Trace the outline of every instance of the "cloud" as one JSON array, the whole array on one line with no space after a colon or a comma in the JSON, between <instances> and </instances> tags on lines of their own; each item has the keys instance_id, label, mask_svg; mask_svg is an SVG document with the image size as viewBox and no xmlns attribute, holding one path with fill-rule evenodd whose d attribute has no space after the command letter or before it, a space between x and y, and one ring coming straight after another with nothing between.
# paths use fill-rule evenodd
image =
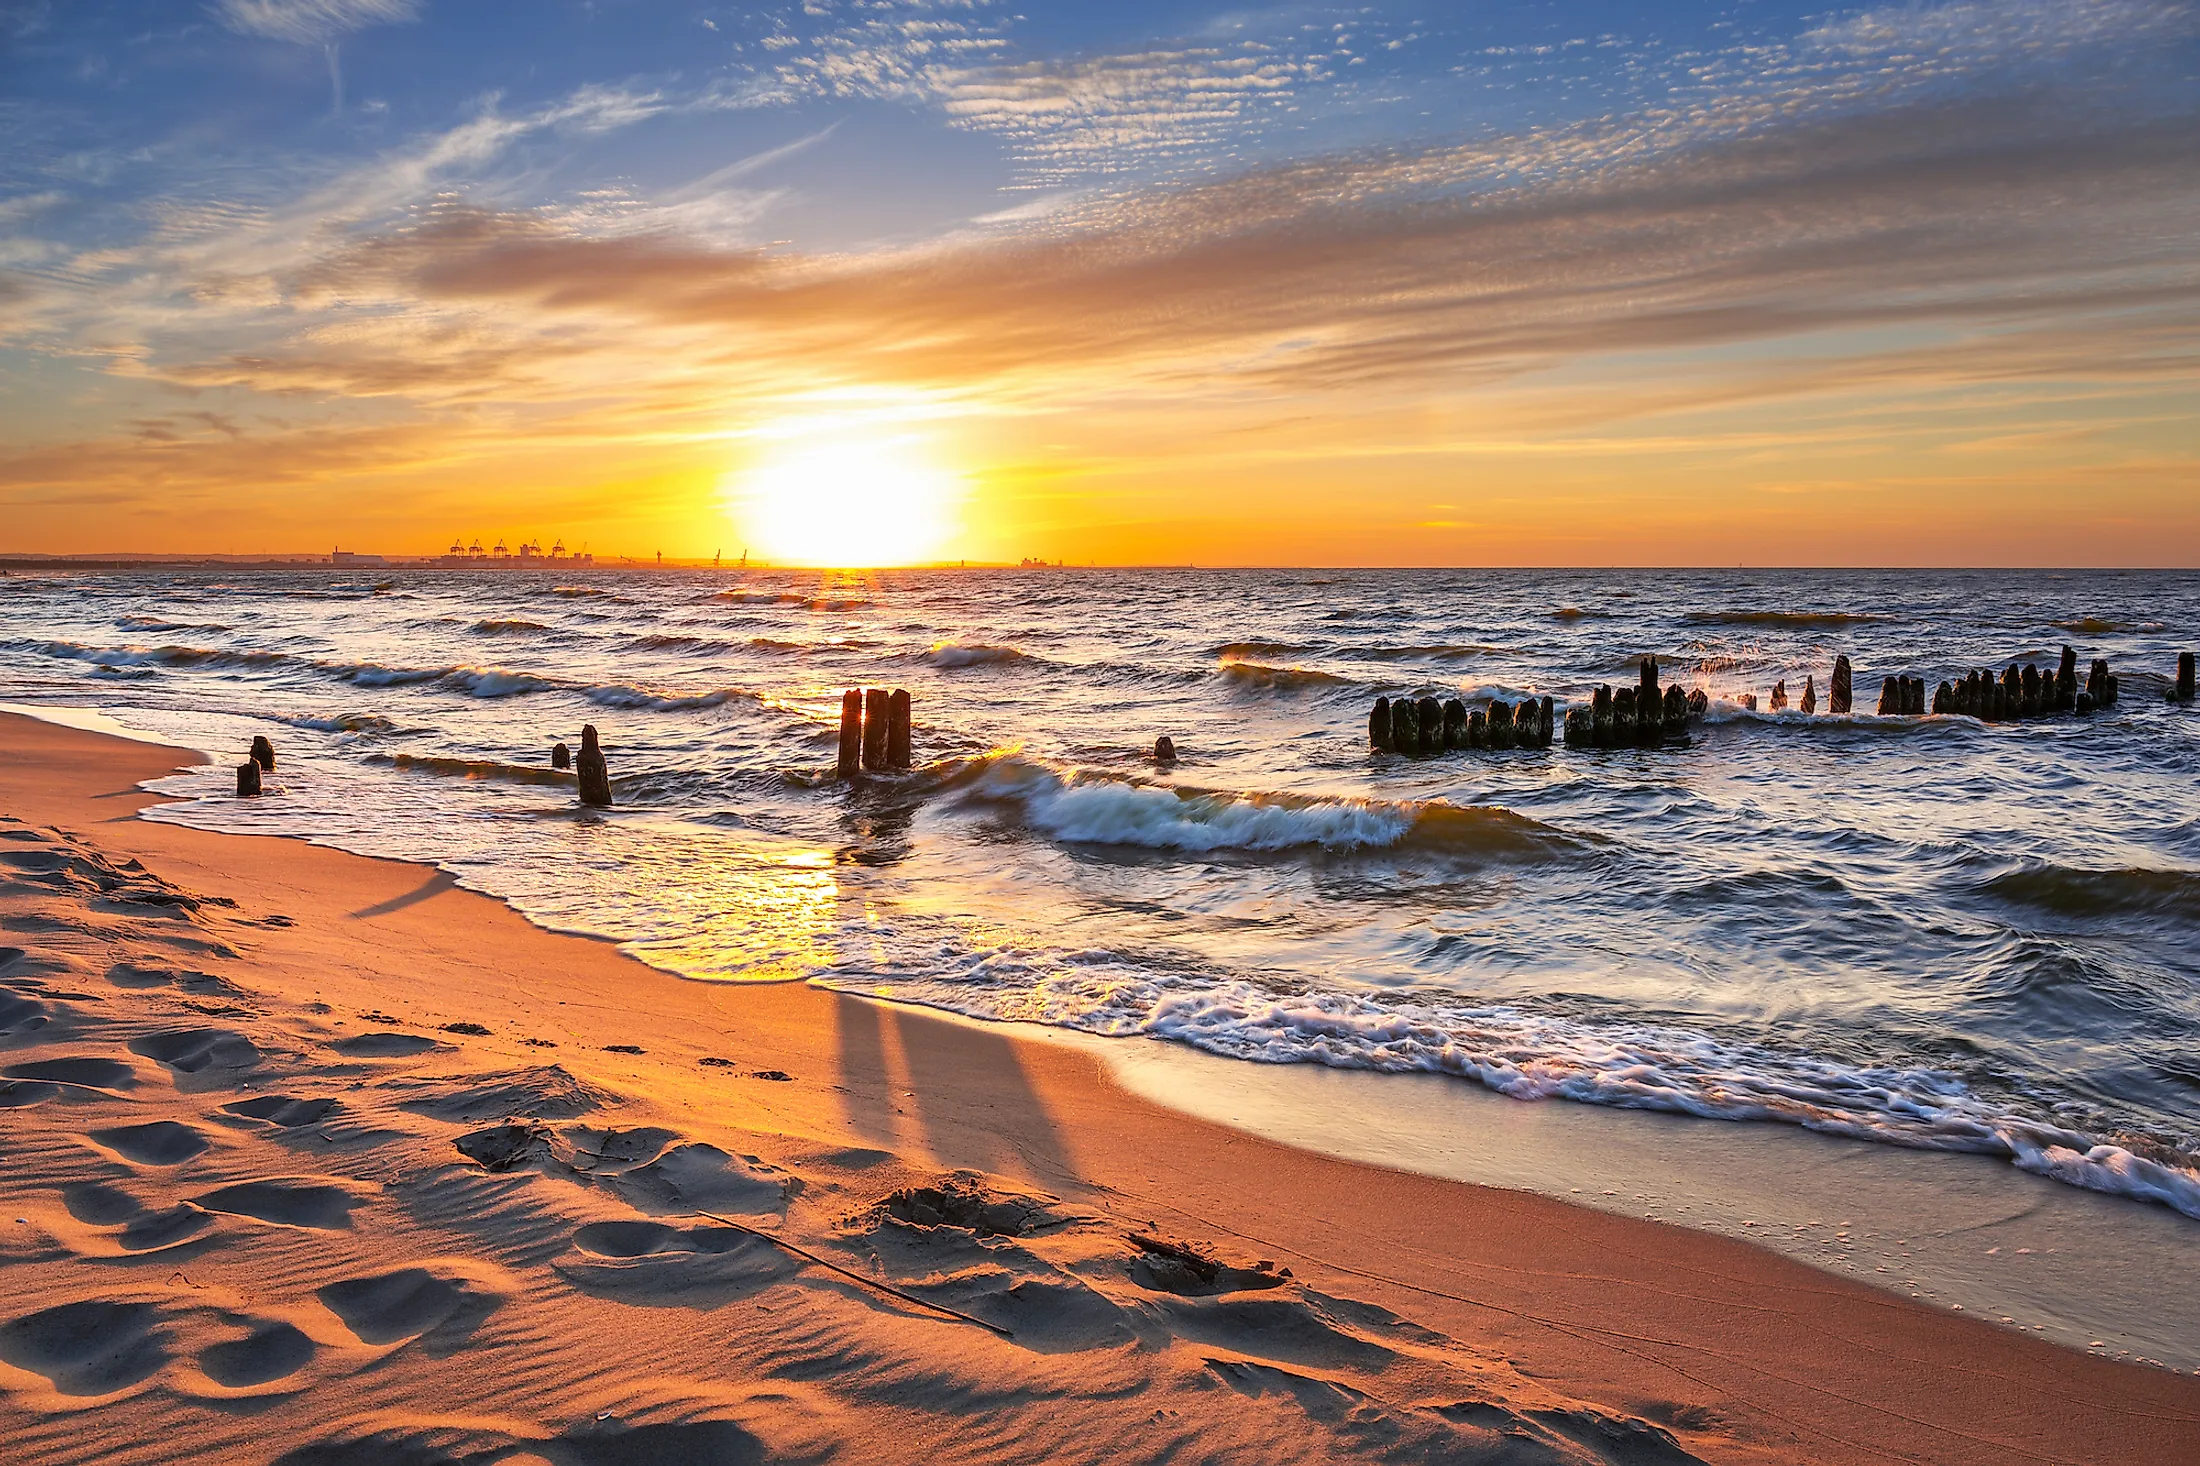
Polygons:
<instances>
[{"instance_id":1,"label":"cloud","mask_svg":"<svg viewBox=\"0 0 2200 1466\"><path fill-rule=\"evenodd\" d=\"M418 18L421 0L217 0L216 13L233 31L304 44L324 44L348 33L374 25L412 21Z\"/></svg>"}]
</instances>

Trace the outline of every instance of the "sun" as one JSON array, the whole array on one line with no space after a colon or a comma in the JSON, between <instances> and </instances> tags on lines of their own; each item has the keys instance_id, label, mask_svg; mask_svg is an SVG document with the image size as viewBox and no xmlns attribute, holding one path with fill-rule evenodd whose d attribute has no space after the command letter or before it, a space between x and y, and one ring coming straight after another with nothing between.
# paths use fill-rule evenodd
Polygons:
<instances>
[{"instance_id":1,"label":"sun","mask_svg":"<svg viewBox=\"0 0 2200 1466\"><path fill-rule=\"evenodd\" d=\"M729 507L753 551L777 562L836 567L917 564L937 557L954 528L953 515L962 486L957 476L936 463L920 435L882 432L874 423L808 424L770 440L760 457L732 481Z\"/></svg>"}]
</instances>

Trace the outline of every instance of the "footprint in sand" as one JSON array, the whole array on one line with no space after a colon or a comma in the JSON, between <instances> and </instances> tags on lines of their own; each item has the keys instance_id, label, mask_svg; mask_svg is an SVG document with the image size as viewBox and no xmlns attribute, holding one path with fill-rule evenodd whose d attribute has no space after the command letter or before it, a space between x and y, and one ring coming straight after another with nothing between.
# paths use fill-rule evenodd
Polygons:
<instances>
[{"instance_id":1,"label":"footprint in sand","mask_svg":"<svg viewBox=\"0 0 2200 1466\"><path fill-rule=\"evenodd\" d=\"M90 1131L86 1137L100 1147L134 1164L163 1167L179 1165L208 1150L209 1142L201 1132L186 1124L166 1120Z\"/></svg>"},{"instance_id":2,"label":"footprint in sand","mask_svg":"<svg viewBox=\"0 0 2200 1466\"><path fill-rule=\"evenodd\" d=\"M43 1027L50 1019L42 1003L13 992L0 992L0 1037L11 1037Z\"/></svg>"},{"instance_id":3,"label":"footprint in sand","mask_svg":"<svg viewBox=\"0 0 2200 1466\"><path fill-rule=\"evenodd\" d=\"M382 1346L420 1337L430 1353L446 1352L456 1346L503 1302L503 1296L464 1276L445 1275L416 1266L387 1273L333 1283L319 1289L315 1295L362 1343Z\"/></svg>"},{"instance_id":4,"label":"footprint in sand","mask_svg":"<svg viewBox=\"0 0 2200 1466\"><path fill-rule=\"evenodd\" d=\"M73 1088L113 1091L131 1088L136 1082L136 1073L128 1064L111 1058L88 1056L69 1056L15 1064L0 1070L0 1076L10 1079L36 1081Z\"/></svg>"},{"instance_id":5,"label":"footprint in sand","mask_svg":"<svg viewBox=\"0 0 2200 1466\"><path fill-rule=\"evenodd\" d=\"M225 1112L268 1123L283 1128L297 1128L316 1124L342 1108L337 1100L330 1098L297 1098L276 1094L267 1094L223 1105Z\"/></svg>"},{"instance_id":6,"label":"footprint in sand","mask_svg":"<svg viewBox=\"0 0 2200 1466\"><path fill-rule=\"evenodd\" d=\"M341 1187L307 1182L263 1181L232 1184L190 1199L196 1205L208 1210L240 1215L275 1224L318 1230L347 1230L351 1228L350 1210L362 1204L362 1199Z\"/></svg>"},{"instance_id":7,"label":"footprint in sand","mask_svg":"<svg viewBox=\"0 0 2200 1466\"><path fill-rule=\"evenodd\" d=\"M107 975L110 982L125 989L140 990L171 986L182 992L195 995L243 996L243 990L220 976L197 970L124 962L111 967Z\"/></svg>"},{"instance_id":8,"label":"footprint in sand","mask_svg":"<svg viewBox=\"0 0 2200 1466\"><path fill-rule=\"evenodd\" d=\"M294 1375L310 1363L318 1348L313 1340L289 1322L263 1322L245 1337L209 1346L197 1356L201 1370L216 1384L229 1389L248 1389Z\"/></svg>"},{"instance_id":9,"label":"footprint in sand","mask_svg":"<svg viewBox=\"0 0 2200 1466\"><path fill-rule=\"evenodd\" d=\"M201 1234L212 1221L205 1211L187 1202L159 1210L148 1210L138 1198L117 1187L100 1183L82 1183L62 1188L60 1197L71 1218L96 1231L76 1241L77 1249L92 1255L110 1255L109 1246L124 1254L143 1254L171 1248Z\"/></svg>"},{"instance_id":10,"label":"footprint in sand","mask_svg":"<svg viewBox=\"0 0 2200 1466\"><path fill-rule=\"evenodd\" d=\"M0 1360L48 1379L62 1395L96 1396L114 1393L150 1377L166 1363L167 1350L157 1308L149 1303L87 1300L45 1309L0 1325Z\"/></svg>"},{"instance_id":11,"label":"footprint in sand","mask_svg":"<svg viewBox=\"0 0 2200 1466\"><path fill-rule=\"evenodd\" d=\"M362 1034L332 1044L336 1051L349 1057L378 1058L393 1058L410 1057L436 1049L451 1047L424 1036L394 1032Z\"/></svg>"},{"instance_id":12,"label":"footprint in sand","mask_svg":"<svg viewBox=\"0 0 2200 1466\"><path fill-rule=\"evenodd\" d=\"M212 1075L248 1070L262 1063L262 1052L245 1036L226 1029L200 1028L149 1034L128 1043L129 1051L158 1062L180 1076Z\"/></svg>"}]
</instances>

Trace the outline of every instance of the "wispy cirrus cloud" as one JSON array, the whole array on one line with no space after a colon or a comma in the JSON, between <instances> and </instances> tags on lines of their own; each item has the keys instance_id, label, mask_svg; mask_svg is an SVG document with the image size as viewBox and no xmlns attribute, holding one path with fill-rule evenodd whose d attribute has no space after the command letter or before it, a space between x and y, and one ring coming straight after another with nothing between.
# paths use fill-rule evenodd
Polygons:
<instances>
[{"instance_id":1,"label":"wispy cirrus cloud","mask_svg":"<svg viewBox=\"0 0 2200 1466\"><path fill-rule=\"evenodd\" d=\"M225 25L238 32L305 44L324 44L369 26L417 20L422 0L216 0L215 12Z\"/></svg>"}]
</instances>

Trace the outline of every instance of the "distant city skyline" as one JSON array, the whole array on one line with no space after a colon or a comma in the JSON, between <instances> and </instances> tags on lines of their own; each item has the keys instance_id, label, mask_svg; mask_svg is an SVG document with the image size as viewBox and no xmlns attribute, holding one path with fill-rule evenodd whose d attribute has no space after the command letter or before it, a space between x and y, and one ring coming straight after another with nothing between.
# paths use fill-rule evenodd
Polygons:
<instances>
[{"instance_id":1,"label":"distant city skyline","mask_svg":"<svg viewBox=\"0 0 2200 1466\"><path fill-rule=\"evenodd\" d=\"M458 524L532 525L606 553L706 559L729 544L783 561L1361 564L2200 565L2200 14L2156 0L1988 0L1830 8L1783 3L1194 6L823 0L777 6L493 0L218 0L0 4L0 553L437 553Z\"/></svg>"}]
</instances>

